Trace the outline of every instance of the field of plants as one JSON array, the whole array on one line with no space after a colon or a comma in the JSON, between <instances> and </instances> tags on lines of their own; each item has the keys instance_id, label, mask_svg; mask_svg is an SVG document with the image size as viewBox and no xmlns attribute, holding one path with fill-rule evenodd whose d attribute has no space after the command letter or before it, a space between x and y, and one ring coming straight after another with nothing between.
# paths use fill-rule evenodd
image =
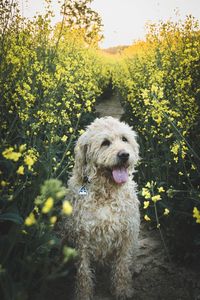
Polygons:
<instances>
[{"instance_id":1,"label":"field of plants","mask_svg":"<svg viewBox=\"0 0 200 300\"><path fill-rule=\"evenodd\" d=\"M0 115L1 126L0 147L0 299L44 299L50 280L68 275L68 261L77 254L75 250L63 245L55 229L62 217L70 215L73 208L67 198L67 181L73 166L73 150L75 142L84 129L95 117L95 103L110 85L119 92L125 112L123 119L127 122L138 132L141 160L138 166L137 178L142 211L145 222L157 227L169 250L174 254L181 253L183 259L195 259L200 248L200 83L200 32L198 22L190 16L184 22L175 24L168 22L150 26L145 41L140 41L125 49L119 57L110 59L98 49L101 27L100 21L96 13L87 7L89 1L82 1L82 6L73 6L74 0L67 6L63 5L63 21L52 28L51 21L52 13L47 3L47 12L45 16L38 15L31 21L21 17L16 1L1 1L0 6ZM74 18L67 19L71 11L80 13L73 27Z\"/></svg>"},{"instance_id":2,"label":"field of plants","mask_svg":"<svg viewBox=\"0 0 200 300\"><path fill-rule=\"evenodd\" d=\"M53 28L50 26L51 11L44 16L38 16L32 21L25 20L20 15L16 3L7 1L3 1L0 8L1 27L0 32L0 95L1 143L0 147L1 157L0 183L1 187L0 214L1 229L0 242L0 273L1 299L29 299L38 286L45 293L45 285L48 280L67 272L65 265L69 257L74 255L74 251L66 247L62 249L62 260L58 265L55 260L60 256L61 242L55 233L54 226L62 216L70 214L72 209L70 202L66 200L67 180L73 166L73 150L74 142L81 133L85 125L94 119L93 113L95 101L109 81L109 71L102 59L94 49L94 46L88 47L88 37L84 30L73 29L65 24L65 20Z\"/></svg>"},{"instance_id":3,"label":"field of plants","mask_svg":"<svg viewBox=\"0 0 200 300\"><path fill-rule=\"evenodd\" d=\"M140 145L141 160L138 169L138 179L144 214L144 219L148 222L153 221L158 228L164 227L166 233L170 238L170 245L177 247L179 257L184 256L188 250L195 256L200 248L200 233L199 229L200 217L200 130L200 37L199 24L192 16L188 16L184 22L175 23L169 22L150 25L145 41L141 41L124 50L123 57L113 73L113 84L120 91L126 112L124 118L138 133Z\"/></svg>"}]
</instances>

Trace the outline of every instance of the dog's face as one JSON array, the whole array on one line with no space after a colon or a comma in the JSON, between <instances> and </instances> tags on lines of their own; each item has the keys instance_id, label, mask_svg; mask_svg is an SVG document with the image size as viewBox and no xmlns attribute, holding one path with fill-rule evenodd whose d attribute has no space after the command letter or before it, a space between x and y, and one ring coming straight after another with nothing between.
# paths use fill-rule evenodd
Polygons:
<instances>
[{"instance_id":1,"label":"dog's face","mask_svg":"<svg viewBox=\"0 0 200 300\"><path fill-rule=\"evenodd\" d=\"M134 170L134 166L139 159L138 152L139 148L136 139L136 134L129 126L111 117L96 119L88 128L86 132L79 138L75 151L76 155L75 162L77 164L76 168L82 168L82 175L86 176L90 176L90 173L95 170L101 170L110 177L114 184L124 184L128 179L128 172ZM79 167L77 162L77 158L79 161Z\"/></svg>"}]
</instances>

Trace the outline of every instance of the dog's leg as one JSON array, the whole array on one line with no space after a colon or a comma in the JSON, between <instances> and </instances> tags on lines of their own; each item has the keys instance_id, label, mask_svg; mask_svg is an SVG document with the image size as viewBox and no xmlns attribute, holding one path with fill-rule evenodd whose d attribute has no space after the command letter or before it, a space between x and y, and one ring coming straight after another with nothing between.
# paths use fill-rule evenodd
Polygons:
<instances>
[{"instance_id":1,"label":"dog's leg","mask_svg":"<svg viewBox=\"0 0 200 300\"><path fill-rule=\"evenodd\" d=\"M111 272L112 288L112 292L115 297L119 300L123 300L131 298L133 296L134 290L132 286L132 274L130 268L131 270L132 258L132 254L130 250L131 248L130 242L125 242L122 247L116 252L114 261Z\"/></svg>"},{"instance_id":2,"label":"dog's leg","mask_svg":"<svg viewBox=\"0 0 200 300\"><path fill-rule=\"evenodd\" d=\"M77 271L76 290L76 300L92 300L93 298L93 289L94 291L93 278L94 276L92 271L90 267L90 260L87 251L88 250L84 248L84 249L79 250L79 258L77 267Z\"/></svg>"}]
</instances>

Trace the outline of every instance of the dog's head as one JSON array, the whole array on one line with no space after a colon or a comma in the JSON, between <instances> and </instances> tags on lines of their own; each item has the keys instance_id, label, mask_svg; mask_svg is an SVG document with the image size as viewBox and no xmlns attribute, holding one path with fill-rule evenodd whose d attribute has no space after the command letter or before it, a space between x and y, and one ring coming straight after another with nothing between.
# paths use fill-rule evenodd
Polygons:
<instances>
[{"instance_id":1,"label":"dog's head","mask_svg":"<svg viewBox=\"0 0 200 300\"><path fill-rule=\"evenodd\" d=\"M136 138L136 133L126 124L118 121L118 120L111 117L106 117L104 118L96 119L87 129L83 135L78 140L75 149L75 159L74 174L78 175L82 183L86 177L91 178L97 174L98 170L110 177L114 184L120 184L125 183L128 179L128 173L134 171L134 167L139 158L139 147Z\"/></svg>"}]
</instances>

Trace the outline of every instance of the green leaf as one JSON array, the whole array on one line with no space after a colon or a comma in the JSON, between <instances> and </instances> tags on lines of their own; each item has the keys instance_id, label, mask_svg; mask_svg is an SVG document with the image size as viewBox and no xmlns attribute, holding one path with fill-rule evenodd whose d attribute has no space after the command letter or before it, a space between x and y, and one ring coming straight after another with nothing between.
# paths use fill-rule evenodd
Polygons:
<instances>
[{"instance_id":1,"label":"green leaf","mask_svg":"<svg viewBox=\"0 0 200 300\"><path fill-rule=\"evenodd\" d=\"M20 225L23 224L23 219L19 214L12 212L8 212L6 213L0 214L0 221L10 221Z\"/></svg>"}]
</instances>

